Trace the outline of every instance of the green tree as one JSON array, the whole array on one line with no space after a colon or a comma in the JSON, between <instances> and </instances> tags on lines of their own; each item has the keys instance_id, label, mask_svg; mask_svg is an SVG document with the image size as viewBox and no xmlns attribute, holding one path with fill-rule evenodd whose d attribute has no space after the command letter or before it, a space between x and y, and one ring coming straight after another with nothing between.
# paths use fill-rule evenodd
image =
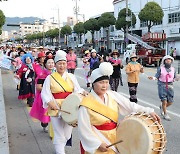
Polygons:
<instances>
[{"instance_id":1,"label":"green tree","mask_svg":"<svg viewBox=\"0 0 180 154\"><path fill-rule=\"evenodd\" d=\"M27 34L25 38L26 39L27 39L29 43L31 43L35 40L36 40L37 37L36 34Z\"/></svg>"},{"instance_id":2,"label":"green tree","mask_svg":"<svg viewBox=\"0 0 180 154\"><path fill-rule=\"evenodd\" d=\"M116 20L113 14L108 12L104 13L103 13L98 20L98 25L101 27L106 28L107 36L107 51L109 48L109 28L111 25L115 25Z\"/></svg>"},{"instance_id":3,"label":"green tree","mask_svg":"<svg viewBox=\"0 0 180 154\"><path fill-rule=\"evenodd\" d=\"M53 46L54 40L56 37L56 41L59 35L59 29L57 28L54 29L52 29L48 30L45 34L45 37L50 39L50 42Z\"/></svg>"},{"instance_id":4,"label":"green tree","mask_svg":"<svg viewBox=\"0 0 180 154\"><path fill-rule=\"evenodd\" d=\"M118 14L118 18L116 22L115 26L117 30L122 30L124 33L126 30L126 25L127 23L129 29L131 27L131 23L133 27L136 23L136 17L129 8L128 11L128 15L130 18L132 14L132 24L131 21L126 21L126 8L123 8Z\"/></svg>"},{"instance_id":5,"label":"green tree","mask_svg":"<svg viewBox=\"0 0 180 154\"><path fill-rule=\"evenodd\" d=\"M129 21L126 21L126 8L123 8L118 14L118 20L117 18L115 26L117 30L122 30L124 33L124 41L125 39L126 34L125 36L126 30L126 25L128 25L128 30L131 26L131 23L133 27L136 23L136 17L129 8L128 11L128 16L131 17L132 21L133 22Z\"/></svg>"},{"instance_id":6,"label":"green tree","mask_svg":"<svg viewBox=\"0 0 180 154\"><path fill-rule=\"evenodd\" d=\"M68 44L67 40L68 42L68 36L72 34L72 30L70 26L68 25L66 25L62 27L61 30L61 34L64 38L65 36L65 44L67 45Z\"/></svg>"},{"instance_id":7,"label":"green tree","mask_svg":"<svg viewBox=\"0 0 180 154\"><path fill-rule=\"evenodd\" d=\"M92 18L88 20L84 23L84 26L85 30L90 31L92 35L92 39L93 47L94 49L95 47L94 35L95 31L99 31L100 30L100 26L98 24L98 20L93 18Z\"/></svg>"},{"instance_id":8,"label":"green tree","mask_svg":"<svg viewBox=\"0 0 180 154\"><path fill-rule=\"evenodd\" d=\"M140 12L138 16L141 21L146 22L147 22L148 32L150 32L151 27L155 24L153 23L161 22L163 18L164 14L164 13L161 7L155 2L148 2L145 6Z\"/></svg>"},{"instance_id":9,"label":"green tree","mask_svg":"<svg viewBox=\"0 0 180 154\"><path fill-rule=\"evenodd\" d=\"M2 10L0 10L0 36L2 33L2 27L5 23L5 16Z\"/></svg>"},{"instance_id":10,"label":"green tree","mask_svg":"<svg viewBox=\"0 0 180 154\"><path fill-rule=\"evenodd\" d=\"M81 40L82 33L83 35L85 33L84 24L83 22L80 22L76 24L73 28L74 32L78 35L78 40L80 40L80 45L82 43Z\"/></svg>"},{"instance_id":11,"label":"green tree","mask_svg":"<svg viewBox=\"0 0 180 154\"><path fill-rule=\"evenodd\" d=\"M39 45L43 45L43 39L44 35L43 32L40 32L36 34L36 38L39 42Z\"/></svg>"}]
</instances>

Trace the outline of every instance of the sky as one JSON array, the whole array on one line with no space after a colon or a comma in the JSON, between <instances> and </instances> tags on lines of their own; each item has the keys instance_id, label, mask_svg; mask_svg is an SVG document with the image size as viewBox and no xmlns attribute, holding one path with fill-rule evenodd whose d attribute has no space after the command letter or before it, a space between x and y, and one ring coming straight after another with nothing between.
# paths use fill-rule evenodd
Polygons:
<instances>
[{"instance_id":1,"label":"sky","mask_svg":"<svg viewBox=\"0 0 180 154\"><path fill-rule=\"evenodd\" d=\"M0 8L4 13L6 17L30 17L28 16L38 17L49 20L54 17L57 22L58 16L58 7L59 9L60 19L60 23L66 21L67 17L70 16L74 16L73 8L75 7L75 0L7 0L9 1L0 2ZM79 7L79 14L85 14L85 19L87 20L91 17L98 15L105 12L113 11L113 0L77 0ZM79 19L83 20L82 16L79 16Z\"/></svg>"}]
</instances>

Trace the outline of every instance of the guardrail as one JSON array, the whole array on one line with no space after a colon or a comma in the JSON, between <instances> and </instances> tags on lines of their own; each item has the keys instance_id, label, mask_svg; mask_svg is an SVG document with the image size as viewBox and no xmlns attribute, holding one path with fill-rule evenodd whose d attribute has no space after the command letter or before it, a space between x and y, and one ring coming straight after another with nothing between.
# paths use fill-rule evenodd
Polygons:
<instances>
[{"instance_id":1,"label":"guardrail","mask_svg":"<svg viewBox=\"0 0 180 154\"><path fill-rule=\"evenodd\" d=\"M3 89L2 79L1 72L1 67L0 70L0 154L9 154L9 150L8 135L7 127L6 118L5 106L4 102Z\"/></svg>"}]
</instances>

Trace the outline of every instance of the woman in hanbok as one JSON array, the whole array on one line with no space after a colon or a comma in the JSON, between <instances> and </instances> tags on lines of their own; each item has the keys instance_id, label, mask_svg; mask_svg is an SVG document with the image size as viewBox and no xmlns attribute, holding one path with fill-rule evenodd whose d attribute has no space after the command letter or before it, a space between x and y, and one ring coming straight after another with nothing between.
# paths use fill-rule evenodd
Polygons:
<instances>
[{"instance_id":1,"label":"woman in hanbok","mask_svg":"<svg viewBox=\"0 0 180 154\"><path fill-rule=\"evenodd\" d=\"M50 117L46 115L47 109L44 109L43 106L41 95L41 91L46 77L53 72L54 72L54 60L51 58L47 58L44 60L44 64L45 70L44 68L43 74L37 77L36 92L35 98L34 101L32 108L30 112L30 116L34 118L39 120L41 122L41 126L42 126L44 131L47 132L47 131L46 127L47 129L48 124L50 121Z\"/></svg>"},{"instance_id":2,"label":"woman in hanbok","mask_svg":"<svg viewBox=\"0 0 180 154\"><path fill-rule=\"evenodd\" d=\"M19 79L21 79L19 93L18 99L23 99L21 100L27 99L27 104L30 106L28 107L32 107L33 101L34 101L35 87L35 74L37 67L37 66L34 62L34 60L31 54L29 52L22 57L22 64L21 68L20 68L15 76L16 77Z\"/></svg>"},{"instance_id":3,"label":"woman in hanbok","mask_svg":"<svg viewBox=\"0 0 180 154\"><path fill-rule=\"evenodd\" d=\"M160 122L160 118L154 111L154 109L148 107L144 107L129 101L129 100L120 94L114 91L108 90L109 86L109 77L113 72L113 68L111 64L107 62L103 62L97 69L93 70L91 75L92 89L88 96L84 97L81 102L78 114L78 130L81 143L81 154L87 153L96 154L113 154L117 153L116 147L112 146L108 148L107 146L112 144L112 143L116 142L116 133L119 118L123 115L127 115L136 112L144 112L151 115L152 118L156 121L156 120Z\"/></svg>"}]
</instances>

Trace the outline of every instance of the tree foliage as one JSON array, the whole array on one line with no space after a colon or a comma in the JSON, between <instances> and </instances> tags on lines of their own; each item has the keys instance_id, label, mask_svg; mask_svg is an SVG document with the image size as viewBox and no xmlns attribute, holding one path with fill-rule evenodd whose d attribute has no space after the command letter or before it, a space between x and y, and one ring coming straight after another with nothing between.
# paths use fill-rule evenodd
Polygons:
<instances>
[{"instance_id":1,"label":"tree foliage","mask_svg":"<svg viewBox=\"0 0 180 154\"><path fill-rule=\"evenodd\" d=\"M68 25L66 25L62 27L61 30L61 35L64 35L62 36L67 35L65 36L70 35L72 34L72 30L70 26Z\"/></svg>"},{"instance_id":2,"label":"tree foliage","mask_svg":"<svg viewBox=\"0 0 180 154\"><path fill-rule=\"evenodd\" d=\"M140 12L138 16L141 21L147 22L148 26L148 32L150 32L150 28L155 24L153 23L160 22L161 22L163 18L164 14L164 13L161 7L155 2L148 2L145 6Z\"/></svg>"},{"instance_id":3,"label":"tree foliage","mask_svg":"<svg viewBox=\"0 0 180 154\"><path fill-rule=\"evenodd\" d=\"M112 13L106 12L107 13L103 13L98 20L98 25L101 27L106 28L107 36L106 35L107 41L107 50L109 50L109 28L111 25L115 25L116 19Z\"/></svg>"},{"instance_id":4,"label":"tree foliage","mask_svg":"<svg viewBox=\"0 0 180 154\"><path fill-rule=\"evenodd\" d=\"M74 32L80 35L84 33L85 29L84 28L84 24L81 22L77 23L73 28Z\"/></svg>"},{"instance_id":5,"label":"tree foliage","mask_svg":"<svg viewBox=\"0 0 180 154\"><path fill-rule=\"evenodd\" d=\"M81 43L81 38L82 34L84 34L85 33L84 24L83 22L80 22L76 24L73 29L76 34L77 32L78 37L80 40L80 45Z\"/></svg>"},{"instance_id":6,"label":"tree foliage","mask_svg":"<svg viewBox=\"0 0 180 154\"><path fill-rule=\"evenodd\" d=\"M68 25L66 25L62 27L61 30L61 36L64 36L65 40L64 44L65 43L67 46L68 42L68 35L71 35L72 34L72 30L70 26Z\"/></svg>"},{"instance_id":7,"label":"tree foliage","mask_svg":"<svg viewBox=\"0 0 180 154\"><path fill-rule=\"evenodd\" d=\"M2 33L2 27L5 23L5 16L2 10L0 10L0 36Z\"/></svg>"},{"instance_id":8,"label":"tree foliage","mask_svg":"<svg viewBox=\"0 0 180 154\"><path fill-rule=\"evenodd\" d=\"M59 29L57 28L53 29L51 29L46 32L45 35L47 38L52 38L52 39L58 36L59 36Z\"/></svg>"},{"instance_id":9,"label":"tree foliage","mask_svg":"<svg viewBox=\"0 0 180 154\"><path fill-rule=\"evenodd\" d=\"M98 20L93 18L92 18L88 20L84 23L84 27L87 31L91 31L89 32L94 33L95 31L99 31L100 30L100 26L98 24Z\"/></svg>"},{"instance_id":10,"label":"tree foliage","mask_svg":"<svg viewBox=\"0 0 180 154\"><path fill-rule=\"evenodd\" d=\"M88 20L84 23L84 26L85 30L90 31L92 35L92 38L93 48L95 48L94 36L94 32L97 31L101 30L100 29L100 26L98 24L98 20L93 18L92 18Z\"/></svg>"},{"instance_id":11,"label":"tree foliage","mask_svg":"<svg viewBox=\"0 0 180 154\"><path fill-rule=\"evenodd\" d=\"M126 23L128 26L128 28L131 27L131 23L133 27L136 23L136 17L129 8L128 11L128 15L130 18L132 14L132 24L131 21L126 21L126 8L123 8L118 14L118 18L115 25L116 29L121 30L125 32L126 28Z\"/></svg>"},{"instance_id":12,"label":"tree foliage","mask_svg":"<svg viewBox=\"0 0 180 154\"><path fill-rule=\"evenodd\" d=\"M98 20L98 23L100 27L106 28L110 26L110 25L114 25L116 20L113 14L108 12L105 13L104 12Z\"/></svg>"}]
</instances>

